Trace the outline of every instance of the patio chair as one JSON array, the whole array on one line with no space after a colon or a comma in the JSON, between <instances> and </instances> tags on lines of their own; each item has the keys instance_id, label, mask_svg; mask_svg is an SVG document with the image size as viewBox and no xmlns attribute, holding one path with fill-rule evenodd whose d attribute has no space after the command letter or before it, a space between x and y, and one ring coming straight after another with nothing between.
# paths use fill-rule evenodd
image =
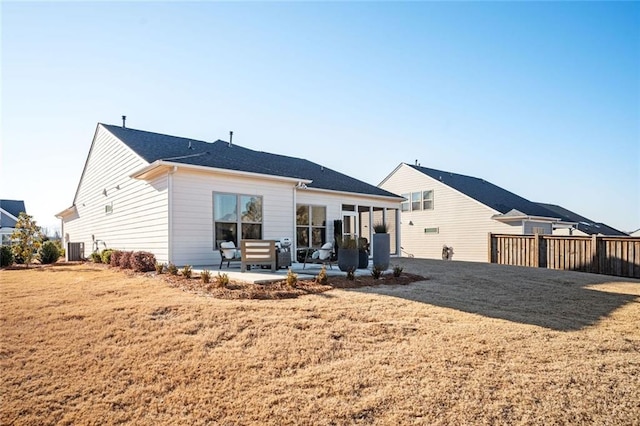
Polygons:
<instances>
[{"instance_id":1,"label":"patio chair","mask_svg":"<svg viewBox=\"0 0 640 426\"><path fill-rule=\"evenodd\" d=\"M314 248L308 248L305 255L303 269L305 269L307 263L312 264L320 264L329 265L330 269L332 269L332 264L334 264L333 255L334 254L333 247L333 243L325 243L321 248L313 252L311 256L309 256L309 252Z\"/></svg>"},{"instance_id":2,"label":"patio chair","mask_svg":"<svg viewBox=\"0 0 640 426\"><path fill-rule=\"evenodd\" d=\"M221 242L219 245L219 250L221 258L219 269L221 269L224 262L227 261L227 267L229 268L231 262L241 262L242 259L240 250L237 250L233 241L227 242Z\"/></svg>"}]
</instances>

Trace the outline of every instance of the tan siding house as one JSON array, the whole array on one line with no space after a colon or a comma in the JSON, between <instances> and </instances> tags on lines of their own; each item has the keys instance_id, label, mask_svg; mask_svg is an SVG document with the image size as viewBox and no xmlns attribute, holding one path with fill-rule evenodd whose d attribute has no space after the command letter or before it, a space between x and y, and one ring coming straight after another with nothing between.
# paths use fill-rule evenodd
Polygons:
<instances>
[{"instance_id":1,"label":"tan siding house","mask_svg":"<svg viewBox=\"0 0 640 426\"><path fill-rule=\"evenodd\" d=\"M98 124L72 206L56 215L62 220L64 240L69 243L83 242L85 248L83 256L105 248L153 252L159 262L171 262L177 265L215 265L220 263L218 248L220 242L233 241L238 247L243 239L291 239L294 248L316 247L326 242L334 242L334 220L352 220L356 227L348 232L371 240L371 229L374 219L387 221L396 232L392 237L391 253L399 253L400 239L398 228L401 197L392 193L307 160L250 150L225 141L205 142L110 125Z\"/></svg>"},{"instance_id":2,"label":"tan siding house","mask_svg":"<svg viewBox=\"0 0 640 426\"><path fill-rule=\"evenodd\" d=\"M436 259L442 258L443 246L453 247L453 260L486 262L488 258L487 239L489 233L523 234L530 233L552 234L552 224L558 220L552 213L520 197L481 179L402 163L380 183L379 187L402 196L406 199L402 205L400 232L402 243L402 255Z\"/></svg>"}]
</instances>

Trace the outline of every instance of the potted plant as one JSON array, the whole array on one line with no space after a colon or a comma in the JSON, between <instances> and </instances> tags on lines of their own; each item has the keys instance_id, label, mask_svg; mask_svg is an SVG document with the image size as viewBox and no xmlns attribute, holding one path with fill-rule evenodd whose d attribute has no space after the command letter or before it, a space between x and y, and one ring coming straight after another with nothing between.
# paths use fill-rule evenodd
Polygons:
<instances>
[{"instance_id":1,"label":"potted plant","mask_svg":"<svg viewBox=\"0 0 640 426\"><path fill-rule=\"evenodd\" d=\"M369 257L369 244L367 239L361 236L358 240L359 260L358 265L358 269L365 269L368 267Z\"/></svg>"},{"instance_id":2,"label":"potted plant","mask_svg":"<svg viewBox=\"0 0 640 426\"><path fill-rule=\"evenodd\" d=\"M387 223L381 222L373 225L374 233L372 242L373 248L373 266L386 271L389 267L390 257L390 236L388 232Z\"/></svg>"},{"instance_id":3,"label":"potted plant","mask_svg":"<svg viewBox=\"0 0 640 426\"><path fill-rule=\"evenodd\" d=\"M359 254L357 240L350 236L345 236L341 241L339 245L338 258L338 266L341 271L346 272L357 269L358 265L359 258Z\"/></svg>"}]
</instances>

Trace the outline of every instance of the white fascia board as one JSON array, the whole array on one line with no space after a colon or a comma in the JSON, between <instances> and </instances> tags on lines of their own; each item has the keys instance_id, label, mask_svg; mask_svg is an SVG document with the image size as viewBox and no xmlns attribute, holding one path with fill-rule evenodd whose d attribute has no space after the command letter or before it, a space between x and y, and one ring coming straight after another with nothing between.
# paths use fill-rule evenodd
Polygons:
<instances>
[{"instance_id":1,"label":"white fascia board","mask_svg":"<svg viewBox=\"0 0 640 426\"><path fill-rule=\"evenodd\" d=\"M4 209L3 210L0 206L0 212L8 216L12 219L16 221L18 221L18 217L15 216Z\"/></svg>"},{"instance_id":2,"label":"white fascia board","mask_svg":"<svg viewBox=\"0 0 640 426\"><path fill-rule=\"evenodd\" d=\"M383 179L377 186L380 187L393 175L404 165L406 165L406 163L400 163L396 168Z\"/></svg>"},{"instance_id":3,"label":"white fascia board","mask_svg":"<svg viewBox=\"0 0 640 426\"><path fill-rule=\"evenodd\" d=\"M56 218L61 219L72 214L76 212L76 207L74 204L66 209L56 214L55 215Z\"/></svg>"},{"instance_id":4,"label":"white fascia board","mask_svg":"<svg viewBox=\"0 0 640 426\"><path fill-rule=\"evenodd\" d=\"M560 221L556 223L554 223L554 229L564 229L577 228L578 223L576 222L568 222Z\"/></svg>"},{"instance_id":5,"label":"white fascia board","mask_svg":"<svg viewBox=\"0 0 640 426\"><path fill-rule=\"evenodd\" d=\"M358 193L343 191L330 190L326 189L318 188L300 188L296 190L303 191L318 192L334 194L341 195L355 196L365 198L374 198L389 201L400 202L406 199L400 196L385 196L372 194Z\"/></svg>"},{"instance_id":6,"label":"white fascia board","mask_svg":"<svg viewBox=\"0 0 640 426\"><path fill-rule=\"evenodd\" d=\"M500 214L498 215L493 215L491 218L497 221L503 222L520 221L530 221L543 222L556 223L562 220L560 218L556 218L536 216L530 216L526 215L518 216L509 216Z\"/></svg>"},{"instance_id":7,"label":"white fascia board","mask_svg":"<svg viewBox=\"0 0 640 426\"><path fill-rule=\"evenodd\" d=\"M288 182L306 184L312 183L312 180L289 177L285 177L272 175L226 169L180 163L161 160L157 160L152 163L132 173L129 177L136 179L146 180L146 176L153 175L171 168L194 170L212 173L226 174L235 176L255 178L265 179Z\"/></svg>"}]
</instances>

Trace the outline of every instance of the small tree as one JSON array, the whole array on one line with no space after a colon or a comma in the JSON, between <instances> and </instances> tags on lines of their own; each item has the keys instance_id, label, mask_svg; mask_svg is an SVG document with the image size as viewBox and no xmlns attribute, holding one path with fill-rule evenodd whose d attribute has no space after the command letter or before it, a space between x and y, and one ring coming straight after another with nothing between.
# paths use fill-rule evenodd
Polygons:
<instances>
[{"instance_id":1,"label":"small tree","mask_svg":"<svg viewBox=\"0 0 640 426\"><path fill-rule=\"evenodd\" d=\"M43 237L43 235L35 220L29 215L24 212L21 212L16 223L14 232L12 233L11 238L14 242L12 249L15 256L23 259L26 266L28 268L35 254L40 247Z\"/></svg>"}]
</instances>

